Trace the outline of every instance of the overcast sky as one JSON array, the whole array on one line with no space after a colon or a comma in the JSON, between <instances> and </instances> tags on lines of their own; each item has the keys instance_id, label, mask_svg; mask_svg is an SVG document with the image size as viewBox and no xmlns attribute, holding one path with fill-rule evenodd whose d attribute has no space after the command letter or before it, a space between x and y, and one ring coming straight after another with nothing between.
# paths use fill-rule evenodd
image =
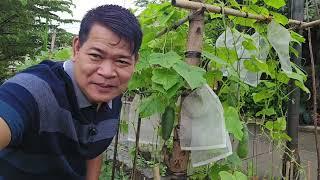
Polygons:
<instances>
[{"instance_id":1,"label":"overcast sky","mask_svg":"<svg viewBox=\"0 0 320 180\"><path fill-rule=\"evenodd\" d=\"M73 0L73 3L77 6L74 8L72 8L73 14L73 16L72 16L68 14L61 14L59 15L63 18L70 18L74 19L81 20L85 13L89 10L100 5L107 4L116 4L122 6L126 8L132 8L134 7L133 2L135 0ZM78 23L75 23L71 24L61 24L60 27L67 30L67 31L72 33L74 34L78 34L80 24Z\"/></svg>"}]
</instances>

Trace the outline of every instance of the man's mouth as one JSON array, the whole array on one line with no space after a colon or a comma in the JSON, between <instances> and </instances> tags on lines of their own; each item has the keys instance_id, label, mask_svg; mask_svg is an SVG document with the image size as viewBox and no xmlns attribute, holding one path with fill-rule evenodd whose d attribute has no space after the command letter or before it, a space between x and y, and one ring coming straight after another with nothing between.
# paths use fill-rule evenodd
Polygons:
<instances>
[{"instance_id":1,"label":"man's mouth","mask_svg":"<svg viewBox=\"0 0 320 180\"><path fill-rule=\"evenodd\" d=\"M110 84L104 84L94 83L98 89L99 91L106 92L110 91L116 88L117 86Z\"/></svg>"}]
</instances>

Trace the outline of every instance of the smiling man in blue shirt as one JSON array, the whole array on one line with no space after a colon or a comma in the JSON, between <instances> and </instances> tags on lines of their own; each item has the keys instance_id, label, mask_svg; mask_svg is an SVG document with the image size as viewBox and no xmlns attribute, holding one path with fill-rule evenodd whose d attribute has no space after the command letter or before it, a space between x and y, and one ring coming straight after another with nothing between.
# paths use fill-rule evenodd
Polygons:
<instances>
[{"instance_id":1,"label":"smiling man in blue shirt","mask_svg":"<svg viewBox=\"0 0 320 180\"><path fill-rule=\"evenodd\" d=\"M121 105L121 94L126 90L128 82L133 74L135 65L138 59L138 52L142 39L142 33L138 22L134 15L126 9L113 5L104 5L89 11L82 20L79 35L73 41L73 57L71 61L61 62L45 61L16 75L4 83L0 88L0 180L13 180L28 179L32 180L55 179L59 180L64 179L69 180L76 179L97 180L100 173L102 159L101 154L110 144L117 130Z\"/></svg>"}]
</instances>

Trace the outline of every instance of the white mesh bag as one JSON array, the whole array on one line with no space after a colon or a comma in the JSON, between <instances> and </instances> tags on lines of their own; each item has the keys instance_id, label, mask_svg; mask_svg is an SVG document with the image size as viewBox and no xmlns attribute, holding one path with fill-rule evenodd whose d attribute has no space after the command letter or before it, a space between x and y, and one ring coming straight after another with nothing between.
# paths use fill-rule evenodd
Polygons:
<instances>
[{"instance_id":1,"label":"white mesh bag","mask_svg":"<svg viewBox=\"0 0 320 180\"><path fill-rule=\"evenodd\" d=\"M221 103L218 97L207 84L202 87L197 89L183 99L181 109L181 114L180 129L179 133L181 149L186 150L204 150L220 148L226 148L226 131L223 110Z\"/></svg>"},{"instance_id":2,"label":"white mesh bag","mask_svg":"<svg viewBox=\"0 0 320 180\"><path fill-rule=\"evenodd\" d=\"M254 33L251 37L257 49L255 50L250 50L250 51L245 49L242 44L245 40L246 39L242 36L240 32L234 29L227 28L226 31L221 34L218 38L216 42L216 47L225 47L229 49L236 49L239 60L233 64L233 68L239 71L240 73L240 79L244 81L246 83L252 86L257 86L258 83L261 76L261 72L251 72L247 70L244 66L244 61L246 60L250 60L252 56L254 56L265 63L266 60L269 52L270 46L266 38L261 36L258 32ZM225 70L224 75L228 74L227 70Z\"/></svg>"},{"instance_id":3,"label":"white mesh bag","mask_svg":"<svg viewBox=\"0 0 320 180\"><path fill-rule=\"evenodd\" d=\"M140 144L149 145L155 144L159 144L159 142L161 138L157 136L157 130L159 126L160 120L161 119L160 114L156 114L148 118L143 118L141 119L141 123L139 141ZM136 134L138 125L138 114L139 116L138 107L141 100L141 99L139 95L135 95L135 96L131 104L129 112L128 129L128 141L135 142L136 138Z\"/></svg>"},{"instance_id":4,"label":"white mesh bag","mask_svg":"<svg viewBox=\"0 0 320 180\"><path fill-rule=\"evenodd\" d=\"M226 143L224 148L220 148L208 150L192 150L191 153L191 162L193 167L196 167L208 164L222 159L232 154L232 147L231 142L229 136L227 132L225 132L226 136Z\"/></svg>"}]
</instances>

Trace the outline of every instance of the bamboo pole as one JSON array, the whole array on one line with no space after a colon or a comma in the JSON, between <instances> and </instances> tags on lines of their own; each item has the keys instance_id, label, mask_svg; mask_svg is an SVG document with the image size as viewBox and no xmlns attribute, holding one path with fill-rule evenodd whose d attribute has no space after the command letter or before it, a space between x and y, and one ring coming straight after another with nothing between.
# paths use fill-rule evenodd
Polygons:
<instances>
[{"instance_id":1,"label":"bamboo pole","mask_svg":"<svg viewBox=\"0 0 320 180\"><path fill-rule=\"evenodd\" d=\"M186 9L195 10L199 9L204 8L209 12L214 13L223 13L227 15L231 15L244 18L255 19L259 21L270 21L272 20L272 16L267 17L262 15L255 14L244 12L230 8L225 8L218 6L203 3L191 1L181 0L172 0L172 5L178 7ZM320 20L316 20L308 23L301 21L297 20L289 19L288 24L291 25L297 25L300 29L304 29L306 28L320 25Z\"/></svg>"}]
</instances>

